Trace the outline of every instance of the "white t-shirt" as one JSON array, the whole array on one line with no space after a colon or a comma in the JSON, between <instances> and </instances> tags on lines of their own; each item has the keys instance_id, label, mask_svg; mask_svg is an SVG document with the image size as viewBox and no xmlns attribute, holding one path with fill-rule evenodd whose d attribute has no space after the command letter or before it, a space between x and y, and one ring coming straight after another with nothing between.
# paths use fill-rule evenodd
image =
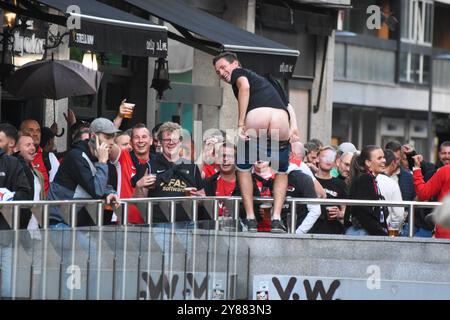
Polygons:
<instances>
[{"instance_id":1,"label":"white t-shirt","mask_svg":"<svg viewBox=\"0 0 450 320\"><path fill-rule=\"evenodd\" d=\"M300 166L295 165L297 164L291 163L289 164L288 171L286 172L290 173L291 171L298 170L302 171L305 174L309 176L314 180L312 181L316 181L317 179L314 175L310 168L309 168L307 164L302 161L300 164Z\"/></svg>"},{"instance_id":2,"label":"white t-shirt","mask_svg":"<svg viewBox=\"0 0 450 320\"><path fill-rule=\"evenodd\" d=\"M33 213L32 215L27 226L27 230L29 231L31 238L37 240L41 240L41 236L39 231L39 225L37 220ZM40 194L42 187L40 183L39 179L33 171L34 181L34 195L33 200L35 201L39 201L40 199Z\"/></svg>"},{"instance_id":3,"label":"white t-shirt","mask_svg":"<svg viewBox=\"0 0 450 320\"><path fill-rule=\"evenodd\" d=\"M394 180L387 176L383 174L378 174L376 178L377 184L379 188L381 193L387 201L403 201L399 185ZM405 212L404 207L388 207L389 212L388 221L393 221L403 223L405 216Z\"/></svg>"},{"instance_id":4,"label":"white t-shirt","mask_svg":"<svg viewBox=\"0 0 450 320\"><path fill-rule=\"evenodd\" d=\"M40 199L40 194L42 187L39 180L37 176L33 173L34 179L34 195L33 200L35 201L39 201Z\"/></svg>"},{"instance_id":5,"label":"white t-shirt","mask_svg":"<svg viewBox=\"0 0 450 320\"><path fill-rule=\"evenodd\" d=\"M54 153L50 152L49 155L49 160L51 165L51 169L49 173L49 181L52 182L59 168L60 163L59 162Z\"/></svg>"}]
</instances>

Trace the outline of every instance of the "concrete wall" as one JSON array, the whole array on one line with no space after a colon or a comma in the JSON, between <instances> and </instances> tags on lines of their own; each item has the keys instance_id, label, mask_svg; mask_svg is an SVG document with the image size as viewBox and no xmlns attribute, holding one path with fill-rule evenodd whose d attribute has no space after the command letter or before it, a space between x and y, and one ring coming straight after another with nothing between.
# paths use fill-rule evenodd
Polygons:
<instances>
[{"instance_id":1,"label":"concrete wall","mask_svg":"<svg viewBox=\"0 0 450 320\"><path fill-rule=\"evenodd\" d=\"M47 235L42 230L41 239L32 242L22 235L17 238L21 244L16 252L18 259L12 258L17 265L16 282L16 295L25 298L30 294L30 283L33 283L33 298L42 298L43 274L47 277L45 298L58 299L58 285L62 286L63 298L70 299L69 291L64 285L71 276L67 269L75 266L79 268L80 285L72 291L75 299L96 299L97 293L101 299L111 299L113 287L113 272L115 272L115 299L159 299L162 291L165 299L183 299L183 277L188 273L195 278L195 284L188 279L189 299L210 299L212 290L219 286L232 298L244 299L251 298L256 279L263 277L273 281L288 276L294 278L318 279L325 284L338 281L342 284L338 294L356 299L407 298L411 299L435 297L436 290L442 292L438 299L450 299L450 273L446 271L450 263L449 240L415 238L365 237L355 237L332 235L285 235L238 233L228 233L223 231L186 229L182 224L176 228L123 227L91 228L89 248L81 240L87 233L79 233L73 239L74 233L67 231L64 236L67 244L62 248L62 233L54 231ZM1 231L2 246L8 245L4 239L14 239L14 231ZM9 283L10 278L6 278L8 261L3 260L2 284ZM164 290L156 283L164 277L169 281ZM343 289L350 282L362 285L353 285L353 293ZM375 287L371 287L366 282L376 276ZM33 279L30 279L30 267L33 263L34 268ZM151 281L144 276L150 271L152 275ZM294 293L283 298L296 299ZM412 286L420 289L416 291L407 290ZM278 292L287 293L286 286ZM64 256L62 269L58 268ZM90 257L88 274L88 252ZM376 281L380 282L377 292ZM87 273L90 278L88 287Z\"/></svg>"}]
</instances>

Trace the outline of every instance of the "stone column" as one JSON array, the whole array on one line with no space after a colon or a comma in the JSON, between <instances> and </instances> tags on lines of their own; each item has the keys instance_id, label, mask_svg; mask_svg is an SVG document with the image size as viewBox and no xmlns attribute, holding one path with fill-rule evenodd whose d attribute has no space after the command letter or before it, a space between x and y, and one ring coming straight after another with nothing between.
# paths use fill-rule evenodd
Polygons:
<instances>
[{"instance_id":1,"label":"stone column","mask_svg":"<svg viewBox=\"0 0 450 320\"><path fill-rule=\"evenodd\" d=\"M330 143L332 131L332 117L333 97L332 93L334 66L334 31L331 37L318 37L317 46L317 50L314 82L312 87L311 114L311 118L310 137L307 139L315 138L319 139L326 145ZM325 41L328 41L328 48L325 60L325 68L322 82L322 88L320 102L318 112L314 114L314 106L317 105L320 85L323 59L323 53L325 49Z\"/></svg>"},{"instance_id":2,"label":"stone column","mask_svg":"<svg viewBox=\"0 0 450 320\"><path fill-rule=\"evenodd\" d=\"M224 11L223 18L226 21L254 33L255 27L255 16L256 4L255 0L248 0L244 1L240 0L226 0L226 10ZM223 103L219 116L220 118L220 129L226 129L237 128L238 109L237 105L237 101L229 84L221 82L221 86L224 88Z\"/></svg>"},{"instance_id":3,"label":"stone column","mask_svg":"<svg viewBox=\"0 0 450 320\"><path fill-rule=\"evenodd\" d=\"M194 50L194 64L192 75L192 81L193 85L212 86L216 87L219 86L219 81L218 77L215 72L212 62L213 56L202 51L198 50ZM213 128L219 128L219 110L220 106L210 106L204 105L201 110L200 118L202 122L202 128L203 132L208 129Z\"/></svg>"},{"instance_id":4,"label":"stone column","mask_svg":"<svg viewBox=\"0 0 450 320\"><path fill-rule=\"evenodd\" d=\"M68 98L66 98L55 101L55 111L56 119L54 116L54 106L53 108L54 101L50 99L44 99L44 123L41 123L41 126L50 127L55 121L58 125L58 132L59 134L63 128L65 132L62 137L55 137L55 141L56 147L59 152L67 149L67 136L68 132L67 123L64 117L63 113L67 114L68 108ZM49 49L47 52L47 59L51 59L53 53L53 60L70 60L70 50L68 44L68 35L65 35L63 43L54 49ZM50 24L49 30L53 35L58 33L62 34L68 31L66 27ZM50 13L55 14L58 12L51 9Z\"/></svg>"}]
</instances>

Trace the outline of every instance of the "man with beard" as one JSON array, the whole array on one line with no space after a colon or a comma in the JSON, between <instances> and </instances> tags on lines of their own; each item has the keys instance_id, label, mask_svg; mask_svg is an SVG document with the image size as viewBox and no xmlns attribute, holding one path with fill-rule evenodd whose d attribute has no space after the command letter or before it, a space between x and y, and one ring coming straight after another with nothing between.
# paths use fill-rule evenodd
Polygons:
<instances>
[{"instance_id":1,"label":"man with beard","mask_svg":"<svg viewBox=\"0 0 450 320\"><path fill-rule=\"evenodd\" d=\"M97 118L90 124L90 136L89 140L78 141L67 154L57 173L48 193L48 200L89 199L97 199L106 198L107 204L114 203L118 206L118 197L115 190L111 186L107 184L108 176L108 169L107 162L110 157L110 153L118 154L118 147L114 143L114 135L118 131L110 120L103 118ZM66 227L68 222L57 207L52 207L50 217L50 225L56 228L62 228ZM78 211L78 226L91 226L95 224L84 207Z\"/></svg>"}]
</instances>

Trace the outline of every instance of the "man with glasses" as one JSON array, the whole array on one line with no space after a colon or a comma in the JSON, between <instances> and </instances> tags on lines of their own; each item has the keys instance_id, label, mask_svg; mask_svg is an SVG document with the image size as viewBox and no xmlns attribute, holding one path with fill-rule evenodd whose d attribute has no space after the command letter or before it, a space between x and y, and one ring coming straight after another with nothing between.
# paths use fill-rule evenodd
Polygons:
<instances>
[{"instance_id":1,"label":"man with glasses","mask_svg":"<svg viewBox=\"0 0 450 320\"><path fill-rule=\"evenodd\" d=\"M188 194L192 196L205 196L204 187L200 171L197 165L186 159L180 156L180 149L182 145L182 129L180 125L172 122L167 122L162 124L158 130L157 136L161 144L162 148L161 153L157 154L155 158L150 160L150 170L147 168L145 173L137 182L134 196L139 198L144 197L179 197ZM160 204L154 208L154 222L168 222L170 218L163 213L169 211L166 207L162 210L164 205ZM177 204L176 217L176 221L188 221L190 218L183 207ZM201 210L199 210L199 219L202 219Z\"/></svg>"}]
</instances>

